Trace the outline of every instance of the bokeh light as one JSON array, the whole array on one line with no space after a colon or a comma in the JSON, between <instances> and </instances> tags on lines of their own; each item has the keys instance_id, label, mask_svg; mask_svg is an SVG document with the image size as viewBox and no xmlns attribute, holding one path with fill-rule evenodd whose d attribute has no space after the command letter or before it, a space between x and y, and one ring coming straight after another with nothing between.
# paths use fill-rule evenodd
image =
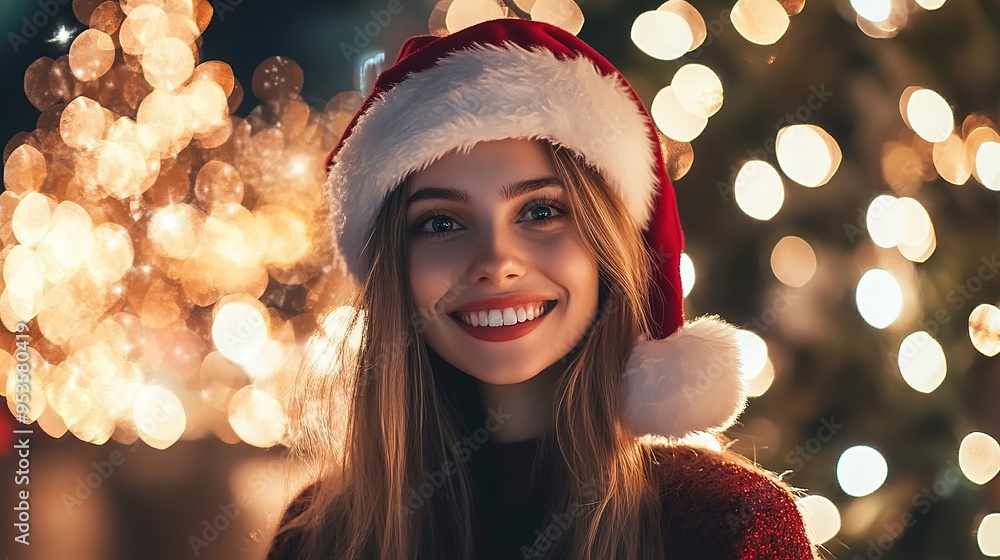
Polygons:
<instances>
[{"instance_id":1,"label":"bokeh light","mask_svg":"<svg viewBox=\"0 0 1000 560\"><path fill-rule=\"evenodd\" d=\"M666 86L659 91L654 98L650 108L651 115L658 128L671 139L682 142L689 142L701 134L707 124L707 117L700 117L686 111L676 96L673 86Z\"/></svg>"},{"instance_id":2,"label":"bokeh light","mask_svg":"<svg viewBox=\"0 0 1000 560\"><path fill-rule=\"evenodd\" d=\"M903 297L899 283L891 273L881 269L871 269L864 274L858 283L856 291L856 304L863 319L870 325L878 329L884 329L894 322L899 316L902 309Z\"/></svg>"},{"instance_id":3,"label":"bokeh light","mask_svg":"<svg viewBox=\"0 0 1000 560\"><path fill-rule=\"evenodd\" d=\"M772 218L780 209L784 201L784 187L780 177L775 169L766 162L758 160L750 160L743 164L736 176L734 187L736 201L741 210L749 216L758 220L766 221Z\"/></svg>"},{"instance_id":4,"label":"bokeh light","mask_svg":"<svg viewBox=\"0 0 1000 560\"><path fill-rule=\"evenodd\" d=\"M738 0L732 9L730 17L734 27L746 40L759 45L770 45L776 43L784 34L787 30L789 25L789 15L777 0Z\"/></svg>"},{"instance_id":5,"label":"bokeh light","mask_svg":"<svg viewBox=\"0 0 1000 560\"><path fill-rule=\"evenodd\" d=\"M870 446L858 445L849 448L842 453L837 463L836 470L838 483L844 492L854 497L861 497L871 494L880 488L886 480L888 473L888 464L880 452Z\"/></svg>"},{"instance_id":6,"label":"bokeh light","mask_svg":"<svg viewBox=\"0 0 1000 560\"><path fill-rule=\"evenodd\" d=\"M778 133L776 143L776 153L779 165L784 173L795 182L807 187L817 187L826 184L836 172L842 160L842 155L839 145L826 131L816 125L792 125L781 129Z\"/></svg>"},{"instance_id":7,"label":"bokeh light","mask_svg":"<svg viewBox=\"0 0 1000 560\"><path fill-rule=\"evenodd\" d=\"M838 534L841 528L841 515L834 503L824 496L812 494L803 497L797 500L797 507L803 517L810 542L818 545L826 542Z\"/></svg>"},{"instance_id":8,"label":"bokeh light","mask_svg":"<svg viewBox=\"0 0 1000 560\"><path fill-rule=\"evenodd\" d=\"M641 13L637 16L632 25L630 35L633 42L638 48L651 57L661 60L674 60L688 52L694 41L694 37L690 27L683 17L670 11L653 10Z\"/></svg>"},{"instance_id":9,"label":"bokeh light","mask_svg":"<svg viewBox=\"0 0 1000 560\"><path fill-rule=\"evenodd\" d=\"M932 90L919 88L904 92L904 96L908 95L905 100L905 115L907 124L922 138L929 142L941 142L947 140L954 130L954 116L951 108L947 101L939 94Z\"/></svg>"},{"instance_id":10,"label":"bokeh light","mask_svg":"<svg viewBox=\"0 0 1000 560\"><path fill-rule=\"evenodd\" d=\"M989 141L981 144L976 154L975 163L976 172L982 184L989 189L993 191L1000 191L1000 143Z\"/></svg>"},{"instance_id":11,"label":"bokeh light","mask_svg":"<svg viewBox=\"0 0 1000 560\"><path fill-rule=\"evenodd\" d=\"M969 335L974 347L985 356L992 357L1000 353L1000 309L993 305L987 304L979 304L969 315Z\"/></svg>"},{"instance_id":12,"label":"bokeh light","mask_svg":"<svg viewBox=\"0 0 1000 560\"><path fill-rule=\"evenodd\" d=\"M980 523L976 532L977 542L982 554L991 557L1000 557L1000 513L990 513L984 517Z\"/></svg>"},{"instance_id":13,"label":"bokeh light","mask_svg":"<svg viewBox=\"0 0 1000 560\"><path fill-rule=\"evenodd\" d=\"M964 437L959 447L959 465L964 475L971 481L980 485L984 485L994 478L1000 470L1000 444L991 435L981 432L972 432Z\"/></svg>"},{"instance_id":14,"label":"bokeh light","mask_svg":"<svg viewBox=\"0 0 1000 560\"><path fill-rule=\"evenodd\" d=\"M721 108L723 101L723 90L721 82L716 73L706 66L699 64L685 64L675 74L671 83L673 92L682 108L687 112L697 117L709 118Z\"/></svg>"},{"instance_id":15,"label":"bokeh light","mask_svg":"<svg viewBox=\"0 0 1000 560\"><path fill-rule=\"evenodd\" d=\"M740 370L744 379L751 379L760 374L763 370L767 361L768 355L767 345L763 339L754 332L742 329L739 329L736 334L736 339L740 350L741 362Z\"/></svg>"},{"instance_id":16,"label":"bokeh light","mask_svg":"<svg viewBox=\"0 0 1000 560\"><path fill-rule=\"evenodd\" d=\"M908 335L901 343L897 360L900 371L905 382L914 389L923 393L929 393L935 390L944 380L947 372L947 361L943 350L939 343L925 331L918 331Z\"/></svg>"},{"instance_id":17,"label":"bokeh light","mask_svg":"<svg viewBox=\"0 0 1000 560\"><path fill-rule=\"evenodd\" d=\"M770 258L770 264L772 271L777 279L786 285L797 288L805 285L813 277L817 268L816 254L807 241L795 236L787 236L780 239L772 250Z\"/></svg>"},{"instance_id":18,"label":"bokeh light","mask_svg":"<svg viewBox=\"0 0 1000 560\"><path fill-rule=\"evenodd\" d=\"M681 253L680 258L680 264L681 280L683 296L687 297L695 285L696 277L695 267L691 258L687 253Z\"/></svg>"}]
</instances>

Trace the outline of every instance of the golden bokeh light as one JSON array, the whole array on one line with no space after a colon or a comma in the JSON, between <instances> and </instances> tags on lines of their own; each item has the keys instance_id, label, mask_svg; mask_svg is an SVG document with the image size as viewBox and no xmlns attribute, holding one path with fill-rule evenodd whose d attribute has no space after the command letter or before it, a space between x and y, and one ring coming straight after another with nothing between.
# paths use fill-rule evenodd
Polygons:
<instances>
[{"instance_id":1,"label":"golden bokeh light","mask_svg":"<svg viewBox=\"0 0 1000 560\"><path fill-rule=\"evenodd\" d=\"M980 353L988 357L996 356L1000 351L1000 309L993 305L987 304L979 304L969 315L969 335L973 345Z\"/></svg>"},{"instance_id":2,"label":"golden bokeh light","mask_svg":"<svg viewBox=\"0 0 1000 560\"><path fill-rule=\"evenodd\" d=\"M98 141L102 140L110 125L110 116L100 104L84 96L80 96L69 103L63 111L60 120L60 136L67 145L73 148L86 149L96 147Z\"/></svg>"},{"instance_id":3,"label":"golden bokeh light","mask_svg":"<svg viewBox=\"0 0 1000 560\"><path fill-rule=\"evenodd\" d=\"M916 0L916 3L921 7L926 10L936 10L942 7L946 2L946 0Z\"/></svg>"},{"instance_id":4,"label":"golden bokeh light","mask_svg":"<svg viewBox=\"0 0 1000 560\"><path fill-rule=\"evenodd\" d=\"M778 241L771 253L770 260L771 269L778 280L791 287L803 287L814 275L817 268L817 262L816 255L809 243L797 236L787 236Z\"/></svg>"},{"instance_id":5,"label":"golden bokeh light","mask_svg":"<svg viewBox=\"0 0 1000 560\"><path fill-rule=\"evenodd\" d=\"M823 129L815 125L801 124L782 128L777 134L776 153L779 165L784 173L793 181L807 187L816 187L824 185L831 179L838 169L842 159L842 152L836 140Z\"/></svg>"},{"instance_id":6,"label":"golden bokeh light","mask_svg":"<svg viewBox=\"0 0 1000 560\"><path fill-rule=\"evenodd\" d=\"M889 19L892 12L892 0L851 0L851 4L859 16L871 22L881 22Z\"/></svg>"},{"instance_id":7,"label":"golden bokeh light","mask_svg":"<svg viewBox=\"0 0 1000 560\"><path fill-rule=\"evenodd\" d=\"M170 21L168 15L161 7L151 4L143 4L124 12L128 15L122 23L119 30L119 40L123 51L128 54L140 57L156 41L167 36L170 26Z\"/></svg>"},{"instance_id":8,"label":"golden bokeh light","mask_svg":"<svg viewBox=\"0 0 1000 560\"><path fill-rule=\"evenodd\" d=\"M70 47L69 56L69 63L74 77L81 82L91 82L104 75L113 65L116 51L114 43L109 35L97 29L87 29L77 36Z\"/></svg>"},{"instance_id":9,"label":"golden bokeh light","mask_svg":"<svg viewBox=\"0 0 1000 560\"><path fill-rule=\"evenodd\" d=\"M741 374L744 380L749 380L757 376L764 370L768 357L768 350L765 341L758 335L751 331L740 329L736 331L736 339L740 352L740 357L741 363L740 368Z\"/></svg>"},{"instance_id":10,"label":"golden bokeh light","mask_svg":"<svg viewBox=\"0 0 1000 560\"><path fill-rule=\"evenodd\" d=\"M708 118L715 114L721 107L723 103L723 88L720 80L716 73L706 66L699 64L685 64L675 74L671 83L674 94L683 109L695 117Z\"/></svg>"},{"instance_id":11,"label":"golden bokeh light","mask_svg":"<svg viewBox=\"0 0 1000 560\"><path fill-rule=\"evenodd\" d=\"M752 398L756 398L761 396L766 393L773 383L775 377L775 373L773 365L769 357L765 362L764 366L758 374L748 379L745 379L747 390L747 395Z\"/></svg>"},{"instance_id":12,"label":"golden bokeh light","mask_svg":"<svg viewBox=\"0 0 1000 560\"><path fill-rule=\"evenodd\" d=\"M658 128L668 137L679 142L689 142L701 134L707 124L707 118L694 115L686 111L676 96L673 86L666 86L659 91L654 98L650 108L651 115Z\"/></svg>"},{"instance_id":13,"label":"golden bokeh light","mask_svg":"<svg viewBox=\"0 0 1000 560\"><path fill-rule=\"evenodd\" d=\"M954 116L951 108L947 101L939 94L933 90L920 88L912 89L908 88L901 99L901 103L905 103L905 121L914 132L928 142L941 142L947 140L954 130Z\"/></svg>"},{"instance_id":14,"label":"golden bokeh light","mask_svg":"<svg viewBox=\"0 0 1000 560\"><path fill-rule=\"evenodd\" d=\"M973 162L969 156L965 143L957 134L951 134L946 140L934 144L933 151L933 161L935 168L942 178L954 185L962 185L966 183L972 174Z\"/></svg>"},{"instance_id":15,"label":"golden bokeh light","mask_svg":"<svg viewBox=\"0 0 1000 560\"><path fill-rule=\"evenodd\" d=\"M249 303L234 301L220 306L214 318L212 325L212 339L216 347L223 356L239 364L246 364L257 358L268 337L268 331L264 316L259 307Z\"/></svg>"},{"instance_id":16,"label":"golden bokeh light","mask_svg":"<svg viewBox=\"0 0 1000 560\"><path fill-rule=\"evenodd\" d=\"M211 160L203 165L199 171L195 181L195 196L202 206L210 211L214 207L226 204L241 203L244 196L244 183L239 173L231 164L218 160Z\"/></svg>"},{"instance_id":17,"label":"golden bokeh light","mask_svg":"<svg viewBox=\"0 0 1000 560\"><path fill-rule=\"evenodd\" d=\"M176 395L163 387L147 386L139 390L135 397L133 405L133 420L141 439L153 448L160 449L165 449L177 441L183 433L187 424L186 415L182 404Z\"/></svg>"},{"instance_id":18,"label":"golden bokeh light","mask_svg":"<svg viewBox=\"0 0 1000 560\"><path fill-rule=\"evenodd\" d=\"M52 218L52 212L56 205L46 196L34 191L24 196L15 208L11 219L13 234L20 245L27 247L31 247L37 244L48 232L51 226Z\"/></svg>"},{"instance_id":19,"label":"golden bokeh light","mask_svg":"<svg viewBox=\"0 0 1000 560\"><path fill-rule=\"evenodd\" d=\"M257 447L266 448L279 443L284 436L286 431L287 420L280 404L272 395L250 385L241 389L233 396L229 406L228 413L229 422L235 432L244 442Z\"/></svg>"},{"instance_id":20,"label":"golden bokeh light","mask_svg":"<svg viewBox=\"0 0 1000 560\"><path fill-rule=\"evenodd\" d=\"M4 168L4 182L5 188L13 193L22 195L39 189L45 181L46 175L46 160L39 150L29 144L23 144L15 149L6 161Z\"/></svg>"},{"instance_id":21,"label":"golden bokeh light","mask_svg":"<svg viewBox=\"0 0 1000 560\"><path fill-rule=\"evenodd\" d=\"M1000 143L991 141L987 141L980 145L976 154L975 163L975 168L979 181L987 188L993 191L1000 191Z\"/></svg>"},{"instance_id":22,"label":"golden bokeh light","mask_svg":"<svg viewBox=\"0 0 1000 560\"><path fill-rule=\"evenodd\" d=\"M964 475L975 484L984 485L994 478L1000 470L1000 444L988 434L980 432L972 432L964 437L959 447L959 465Z\"/></svg>"},{"instance_id":23,"label":"golden bokeh light","mask_svg":"<svg viewBox=\"0 0 1000 560\"><path fill-rule=\"evenodd\" d=\"M752 43L760 45L770 45L776 43L784 34L787 30L789 25L789 15L777 0L737 0L730 15L733 26L743 37Z\"/></svg>"},{"instance_id":24,"label":"golden bokeh light","mask_svg":"<svg viewBox=\"0 0 1000 560\"><path fill-rule=\"evenodd\" d=\"M503 18L505 13L499 3L488 0L455 0L448 9L446 17L446 26L449 33L454 33L460 30L488 20Z\"/></svg>"},{"instance_id":25,"label":"golden bokeh light","mask_svg":"<svg viewBox=\"0 0 1000 560\"><path fill-rule=\"evenodd\" d=\"M680 271L683 297L687 297L690 293L694 286L696 281L696 271L692 260L687 253L681 253L680 260Z\"/></svg>"},{"instance_id":26,"label":"golden bokeh light","mask_svg":"<svg viewBox=\"0 0 1000 560\"><path fill-rule=\"evenodd\" d=\"M633 22L630 32L631 41L642 51L653 58L661 60L674 60L688 52L694 41L694 36L687 22L682 16L669 11L651 10L639 14Z\"/></svg>"},{"instance_id":27,"label":"golden bokeh light","mask_svg":"<svg viewBox=\"0 0 1000 560\"><path fill-rule=\"evenodd\" d=\"M750 160L743 164L736 177L734 186L736 202L742 211L754 219L765 221L771 219L780 209L784 201L784 187L778 172L769 163L759 160Z\"/></svg>"},{"instance_id":28,"label":"golden bokeh light","mask_svg":"<svg viewBox=\"0 0 1000 560\"><path fill-rule=\"evenodd\" d=\"M836 465L837 480L842 490L853 497L862 497L870 494L880 488L884 483L888 474L888 465L883 455L874 448L864 445L858 445L849 448L842 453Z\"/></svg>"},{"instance_id":29,"label":"golden bokeh light","mask_svg":"<svg viewBox=\"0 0 1000 560\"><path fill-rule=\"evenodd\" d=\"M797 499L797 507L803 518L810 542L817 545L827 542L839 533L841 528L841 517L839 511L832 501L822 496L813 494Z\"/></svg>"},{"instance_id":30,"label":"golden bokeh light","mask_svg":"<svg viewBox=\"0 0 1000 560\"><path fill-rule=\"evenodd\" d=\"M866 213L866 227L873 242L877 245L884 248L894 248L900 243L907 228L908 218L905 206L899 203L899 199L890 195L879 195L870 204Z\"/></svg>"},{"instance_id":31,"label":"golden bokeh light","mask_svg":"<svg viewBox=\"0 0 1000 560\"><path fill-rule=\"evenodd\" d=\"M531 19L535 21L542 21L559 27L575 35L579 33L583 26L585 18L582 11L575 1L571 0L536 0L530 9Z\"/></svg>"},{"instance_id":32,"label":"golden bokeh light","mask_svg":"<svg viewBox=\"0 0 1000 560\"><path fill-rule=\"evenodd\" d=\"M899 369L904 381L914 390L924 393L933 392L945 379L947 372L947 361L942 347L931 335L924 331L917 331L906 336L901 343L897 360Z\"/></svg>"},{"instance_id":33,"label":"golden bokeh light","mask_svg":"<svg viewBox=\"0 0 1000 560\"><path fill-rule=\"evenodd\" d=\"M898 200L897 204L901 207L906 216L906 225L900 237L899 243L914 246L922 246L933 234L933 225L929 215L923 205L918 201L910 197L903 197Z\"/></svg>"},{"instance_id":34,"label":"golden bokeh light","mask_svg":"<svg viewBox=\"0 0 1000 560\"><path fill-rule=\"evenodd\" d=\"M983 555L991 557L1000 557L1000 513L991 513L983 517L976 531L977 543Z\"/></svg>"},{"instance_id":35,"label":"golden bokeh light","mask_svg":"<svg viewBox=\"0 0 1000 560\"><path fill-rule=\"evenodd\" d=\"M977 126L968 132L965 139L965 146L972 168L972 175L976 180L982 184L982 180L976 168L976 161L979 149L982 145L988 142L1000 143L1000 134L995 130L989 126Z\"/></svg>"},{"instance_id":36,"label":"golden bokeh light","mask_svg":"<svg viewBox=\"0 0 1000 560\"><path fill-rule=\"evenodd\" d=\"M705 21L699 11L692 5L684 0L669 0L657 8L657 11L663 11L673 13L683 18L691 32L692 38L692 42L688 48L688 52L692 51L702 45L707 36L707 30Z\"/></svg>"},{"instance_id":37,"label":"golden bokeh light","mask_svg":"<svg viewBox=\"0 0 1000 560\"><path fill-rule=\"evenodd\" d=\"M184 84L192 75L195 63L194 55L186 42L174 37L161 37L147 47L142 56L142 66L145 78L154 87L172 91Z\"/></svg>"},{"instance_id":38,"label":"golden bokeh light","mask_svg":"<svg viewBox=\"0 0 1000 560\"><path fill-rule=\"evenodd\" d=\"M668 175L672 181L677 181L684 177L694 164L694 152L690 142L679 142L668 137L659 130L657 132L660 143L664 162Z\"/></svg>"},{"instance_id":39,"label":"golden bokeh light","mask_svg":"<svg viewBox=\"0 0 1000 560\"><path fill-rule=\"evenodd\" d=\"M118 281L133 265L134 254L131 237L125 228L115 223L103 223L93 229L93 243L91 257L86 263L86 270L90 277L96 282L104 284L110 284Z\"/></svg>"},{"instance_id":40,"label":"golden bokeh light","mask_svg":"<svg viewBox=\"0 0 1000 560\"><path fill-rule=\"evenodd\" d=\"M881 269L871 269L864 274L857 285L856 294L856 304L863 319L874 328L883 329L892 324L899 316L902 310L903 296L899 283L891 273Z\"/></svg>"}]
</instances>

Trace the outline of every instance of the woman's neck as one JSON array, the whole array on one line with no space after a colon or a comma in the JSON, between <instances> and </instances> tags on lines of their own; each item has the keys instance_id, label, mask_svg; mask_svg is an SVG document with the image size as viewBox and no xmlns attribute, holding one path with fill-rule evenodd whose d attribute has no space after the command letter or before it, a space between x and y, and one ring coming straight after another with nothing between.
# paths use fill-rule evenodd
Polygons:
<instances>
[{"instance_id":1,"label":"woman's neck","mask_svg":"<svg viewBox=\"0 0 1000 560\"><path fill-rule=\"evenodd\" d=\"M511 443L541 437L549 427L552 417L557 385L562 369L561 364L555 364L528 380L520 383L505 385L496 385L477 381L476 385L480 394L486 420L486 427L491 433L492 440L499 443Z\"/></svg>"}]
</instances>

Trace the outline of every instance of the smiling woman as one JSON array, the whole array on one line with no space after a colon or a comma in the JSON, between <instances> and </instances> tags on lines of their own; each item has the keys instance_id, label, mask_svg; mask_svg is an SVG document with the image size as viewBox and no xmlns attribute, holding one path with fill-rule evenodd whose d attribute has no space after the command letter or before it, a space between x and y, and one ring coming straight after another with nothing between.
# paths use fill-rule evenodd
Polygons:
<instances>
[{"instance_id":1,"label":"smiling woman","mask_svg":"<svg viewBox=\"0 0 1000 560\"><path fill-rule=\"evenodd\" d=\"M544 23L508 19L485 22L444 38L414 37L404 45L395 65L384 72L331 156L329 180L336 240L345 269L358 280L355 322L345 332L362 332L360 347L344 372L330 372L330 355L348 355L344 342L331 354L319 337L303 370L292 409L310 412L292 421L298 452L315 467L316 479L287 509L269 555L271 559L552 558L649 559L678 558L814 558L792 491L774 475L729 452L711 434L698 446L682 438L692 432L720 433L734 423L746 402L733 327L713 317L684 323L679 272L683 242L674 196L651 120L625 79L602 57L572 35ZM601 136L611 121L620 136L612 142Z\"/></svg>"}]
</instances>

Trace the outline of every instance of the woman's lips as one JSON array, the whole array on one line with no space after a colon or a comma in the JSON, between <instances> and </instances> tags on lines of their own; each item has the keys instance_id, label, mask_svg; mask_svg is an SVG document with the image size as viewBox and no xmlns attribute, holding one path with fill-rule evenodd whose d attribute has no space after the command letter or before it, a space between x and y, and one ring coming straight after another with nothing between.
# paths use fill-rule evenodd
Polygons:
<instances>
[{"instance_id":1,"label":"woman's lips","mask_svg":"<svg viewBox=\"0 0 1000 560\"><path fill-rule=\"evenodd\" d=\"M448 314L467 334L481 340L491 342L500 342L512 340L525 336L537 328L541 321L545 320L556 306L558 302L554 300L546 303L544 313L539 317L529 321L519 322L515 324L495 327L483 326L473 326L469 324L452 314Z\"/></svg>"}]
</instances>

